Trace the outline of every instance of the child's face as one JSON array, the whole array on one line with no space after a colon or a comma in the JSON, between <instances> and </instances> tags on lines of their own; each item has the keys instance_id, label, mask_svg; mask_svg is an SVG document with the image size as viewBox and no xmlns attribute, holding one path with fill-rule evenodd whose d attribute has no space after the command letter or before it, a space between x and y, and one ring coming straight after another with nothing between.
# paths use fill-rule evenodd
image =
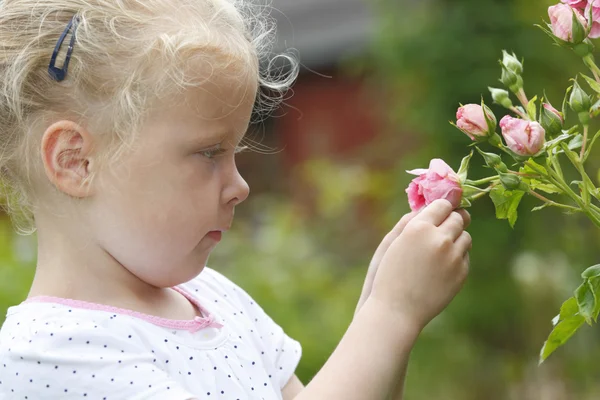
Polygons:
<instances>
[{"instance_id":1,"label":"child's face","mask_svg":"<svg viewBox=\"0 0 600 400\"><path fill-rule=\"evenodd\" d=\"M135 149L125 156L122 164L101 171L97 181L99 189L92 198L91 213L93 228L100 245L118 262L143 281L158 287L172 286L189 280L201 272L211 252L220 240L217 231L228 229L232 223L235 206L246 199L250 188L240 175L235 164L234 151L248 128L256 92L255 85L223 81L202 89L189 90L182 104L163 104L156 108L142 128Z\"/></svg>"}]
</instances>

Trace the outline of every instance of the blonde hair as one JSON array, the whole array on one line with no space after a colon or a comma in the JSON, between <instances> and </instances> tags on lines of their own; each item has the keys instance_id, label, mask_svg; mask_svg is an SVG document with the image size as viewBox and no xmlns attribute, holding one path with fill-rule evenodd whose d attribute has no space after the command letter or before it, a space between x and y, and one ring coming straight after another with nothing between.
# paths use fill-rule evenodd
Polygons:
<instances>
[{"instance_id":1,"label":"blonde hair","mask_svg":"<svg viewBox=\"0 0 600 400\"><path fill-rule=\"evenodd\" d=\"M102 128L112 161L129 145L151 102L190 86L199 86L211 77L197 78L190 76L191 60L199 61L216 73L240 69L228 68L241 62L248 67L246 73L255 74L260 89L257 101L257 111L268 112L276 107L297 76L299 63L289 54L274 55L271 51L275 36L275 27L268 4L258 4L245 0L5 0L0 3L0 142L0 180L5 197L5 207L20 230L33 227L34 187L31 177L40 172L39 151L39 129L55 115L79 117ZM75 45L66 79L61 82L53 81L48 72L49 61L59 38L74 15L78 20ZM65 56L66 40L56 63L61 63ZM283 58L289 66L283 73L278 61Z\"/></svg>"}]
</instances>

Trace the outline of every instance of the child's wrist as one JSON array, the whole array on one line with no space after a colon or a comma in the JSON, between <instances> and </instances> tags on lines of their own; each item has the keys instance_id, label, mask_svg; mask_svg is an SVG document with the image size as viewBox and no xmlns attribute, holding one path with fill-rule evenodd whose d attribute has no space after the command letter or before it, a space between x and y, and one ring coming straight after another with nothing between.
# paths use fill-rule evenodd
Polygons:
<instances>
[{"instance_id":1,"label":"child's wrist","mask_svg":"<svg viewBox=\"0 0 600 400\"><path fill-rule=\"evenodd\" d=\"M370 295L361 308L357 313L355 318L364 313L368 313L375 322L387 331L394 331L398 336L411 341L415 341L424 327L422 323L416 319L414 315L410 313L405 313L389 305Z\"/></svg>"}]
</instances>

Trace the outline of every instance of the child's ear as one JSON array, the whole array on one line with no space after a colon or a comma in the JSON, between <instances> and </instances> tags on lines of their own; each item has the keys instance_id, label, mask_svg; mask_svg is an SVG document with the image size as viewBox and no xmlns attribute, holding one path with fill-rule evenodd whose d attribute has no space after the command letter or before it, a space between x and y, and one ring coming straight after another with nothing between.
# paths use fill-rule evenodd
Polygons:
<instances>
[{"instance_id":1,"label":"child's ear","mask_svg":"<svg viewBox=\"0 0 600 400\"><path fill-rule=\"evenodd\" d=\"M89 132L74 122L65 120L57 122L48 127L43 135L41 145L41 155L46 175L55 186L64 193L73 197L81 198L91 195L91 183L92 165L91 153L93 142L93 138Z\"/></svg>"}]
</instances>

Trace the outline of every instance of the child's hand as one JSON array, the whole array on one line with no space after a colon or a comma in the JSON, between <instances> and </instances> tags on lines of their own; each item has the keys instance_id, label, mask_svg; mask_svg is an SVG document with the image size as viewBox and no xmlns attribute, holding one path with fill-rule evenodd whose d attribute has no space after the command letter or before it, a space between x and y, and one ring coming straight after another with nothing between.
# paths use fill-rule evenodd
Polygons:
<instances>
[{"instance_id":1,"label":"child's hand","mask_svg":"<svg viewBox=\"0 0 600 400\"><path fill-rule=\"evenodd\" d=\"M410 212L412 213L405 214L388 234L384 238L376 250L370 263L363 287L356 309L355 313L358 312L371 293L373 282L382 259L392 243L402 232L406 226L419 212ZM470 214L464 209L457 210L457 211L463 219L465 229L470 225L471 219Z\"/></svg>"},{"instance_id":2,"label":"child's hand","mask_svg":"<svg viewBox=\"0 0 600 400\"><path fill-rule=\"evenodd\" d=\"M363 287L355 312L356 314L360 309L371 293L373 282L377 272L380 263L384 255L394 240L401 234L405 227L412 218L417 215L417 212L410 212L412 213L405 214L388 234L384 238L376 250L369 266Z\"/></svg>"},{"instance_id":3,"label":"child's hand","mask_svg":"<svg viewBox=\"0 0 600 400\"><path fill-rule=\"evenodd\" d=\"M451 204L445 200L437 200L412 217L408 217L404 228L392 241L382 258L374 278L370 297L392 312L397 313L404 319L414 322L418 329L422 329L425 325L445 308L461 288L468 273L469 260L468 253L471 247L471 236L463 229L470 219L458 212L453 212Z\"/></svg>"}]
</instances>

